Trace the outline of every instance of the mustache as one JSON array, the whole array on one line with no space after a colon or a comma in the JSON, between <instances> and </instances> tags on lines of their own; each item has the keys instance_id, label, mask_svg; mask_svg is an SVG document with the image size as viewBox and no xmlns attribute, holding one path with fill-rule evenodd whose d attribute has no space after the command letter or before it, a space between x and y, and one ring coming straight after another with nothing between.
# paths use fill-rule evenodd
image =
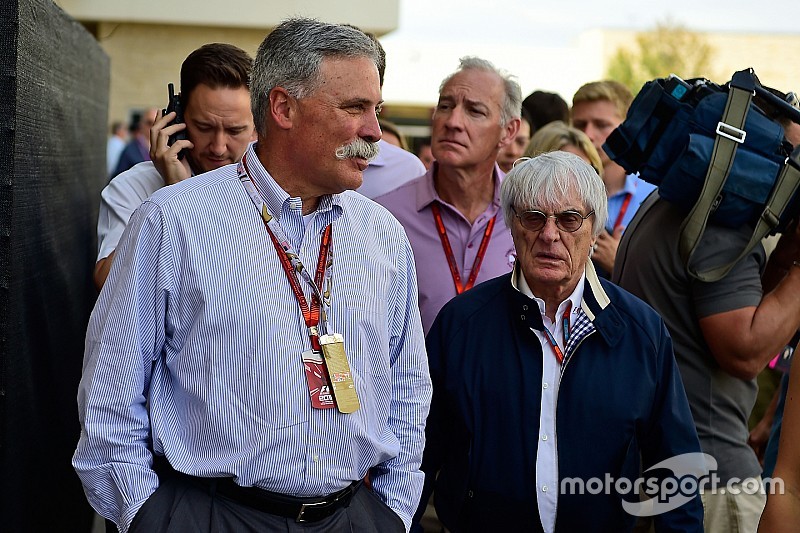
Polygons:
<instances>
[{"instance_id":1,"label":"mustache","mask_svg":"<svg viewBox=\"0 0 800 533\"><path fill-rule=\"evenodd\" d=\"M376 158L379 152L379 148L377 143L368 142L360 138L358 138L347 144L343 145L336 149L335 153L336 159L343 160L353 158L359 158L371 161Z\"/></svg>"}]
</instances>

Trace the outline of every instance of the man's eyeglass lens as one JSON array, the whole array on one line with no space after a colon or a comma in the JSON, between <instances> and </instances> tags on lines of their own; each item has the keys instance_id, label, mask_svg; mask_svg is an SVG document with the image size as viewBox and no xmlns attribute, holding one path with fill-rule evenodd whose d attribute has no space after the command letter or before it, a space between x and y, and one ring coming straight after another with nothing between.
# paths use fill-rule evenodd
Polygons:
<instances>
[{"instance_id":1,"label":"man's eyeglass lens","mask_svg":"<svg viewBox=\"0 0 800 533\"><path fill-rule=\"evenodd\" d=\"M552 215L547 215L541 211L533 210L529 210L515 215L520 219L521 226L530 231L539 231L545 226L548 218L554 218L558 228L564 231L571 232L577 231L582 225L584 220L594 214L593 210L585 216L576 211L566 211Z\"/></svg>"}]
</instances>

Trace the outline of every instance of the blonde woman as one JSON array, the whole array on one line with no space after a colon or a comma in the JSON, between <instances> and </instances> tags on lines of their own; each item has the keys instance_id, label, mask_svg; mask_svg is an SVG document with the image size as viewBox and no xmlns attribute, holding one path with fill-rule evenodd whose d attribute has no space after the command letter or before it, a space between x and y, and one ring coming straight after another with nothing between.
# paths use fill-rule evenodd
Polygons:
<instances>
[{"instance_id":1,"label":"blonde woman","mask_svg":"<svg viewBox=\"0 0 800 533\"><path fill-rule=\"evenodd\" d=\"M559 150L576 154L589 164L602 176L603 170L602 163L599 155L588 136L578 129L569 126L561 121L555 121L544 126L533 135L525 151L524 156L531 158L543 153Z\"/></svg>"}]
</instances>

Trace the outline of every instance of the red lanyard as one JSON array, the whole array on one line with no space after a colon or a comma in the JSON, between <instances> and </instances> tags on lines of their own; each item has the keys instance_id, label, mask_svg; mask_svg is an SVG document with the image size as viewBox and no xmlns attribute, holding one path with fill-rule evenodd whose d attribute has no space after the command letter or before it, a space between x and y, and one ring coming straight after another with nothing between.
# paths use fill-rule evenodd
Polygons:
<instances>
[{"instance_id":1,"label":"red lanyard","mask_svg":"<svg viewBox=\"0 0 800 533\"><path fill-rule=\"evenodd\" d=\"M326 228L321 241L316 274L313 280L300 261L298 256L292 248L288 238L279 224L269 213L261 196L247 173L246 152L237 166L238 176L261 216L275 248L294 294L300 306L308 331L312 347L316 351L320 350L318 326L321 318L325 330L327 330L327 319L321 307L320 298L324 298L329 306L330 274L328 270L328 286L325 293L320 293L326 273L332 238L332 227L330 223ZM310 308L301 289L297 276L302 276L312 288L312 299Z\"/></svg>"},{"instance_id":2,"label":"red lanyard","mask_svg":"<svg viewBox=\"0 0 800 533\"><path fill-rule=\"evenodd\" d=\"M543 325L543 330L559 364L563 364L564 359L564 355L554 338L547 327ZM562 324L564 336L564 344L567 345L569 339L570 325L571 302L569 302L565 311L562 317Z\"/></svg>"},{"instance_id":3,"label":"red lanyard","mask_svg":"<svg viewBox=\"0 0 800 533\"><path fill-rule=\"evenodd\" d=\"M616 230L621 224L623 220L628 208L633 195L632 193L628 192L618 213L618 215L614 224L613 229Z\"/></svg>"},{"instance_id":4,"label":"red lanyard","mask_svg":"<svg viewBox=\"0 0 800 533\"><path fill-rule=\"evenodd\" d=\"M316 352L320 350L317 328L320 317L320 301L316 294L312 293L310 308L301 288L294 269L288 256L267 224L265 224L293 292L300 306L308 330L312 347ZM332 225L329 224L325 229L320 246L318 262L314 280L317 287L322 287L332 236Z\"/></svg>"},{"instance_id":5,"label":"red lanyard","mask_svg":"<svg viewBox=\"0 0 800 533\"><path fill-rule=\"evenodd\" d=\"M431 209L436 223L437 229L448 263L454 283L457 295L473 287L478 274L489 243L497 215L494 216L488 223L472 267L472 270L468 279L466 285L462 285L462 281L442 218L438 205L433 203Z\"/></svg>"}]
</instances>

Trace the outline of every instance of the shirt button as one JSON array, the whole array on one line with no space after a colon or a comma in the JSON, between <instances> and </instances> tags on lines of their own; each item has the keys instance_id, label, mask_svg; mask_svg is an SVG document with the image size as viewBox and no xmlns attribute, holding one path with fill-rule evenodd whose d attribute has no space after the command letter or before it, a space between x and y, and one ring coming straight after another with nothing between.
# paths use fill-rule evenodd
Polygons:
<instances>
[{"instance_id":1,"label":"shirt button","mask_svg":"<svg viewBox=\"0 0 800 533\"><path fill-rule=\"evenodd\" d=\"M313 455L313 460L314 462L318 462L319 458L317 454Z\"/></svg>"},{"instance_id":2,"label":"shirt button","mask_svg":"<svg viewBox=\"0 0 800 533\"><path fill-rule=\"evenodd\" d=\"M545 485L543 485L541 489L543 493L548 491L548 487Z\"/></svg>"},{"instance_id":3,"label":"shirt button","mask_svg":"<svg viewBox=\"0 0 800 533\"><path fill-rule=\"evenodd\" d=\"M475 244L471 243L469 244L468 244L467 248L471 249L475 246L473 245Z\"/></svg>"},{"instance_id":4,"label":"shirt button","mask_svg":"<svg viewBox=\"0 0 800 533\"><path fill-rule=\"evenodd\" d=\"M526 316L524 315L520 315L520 318L523 322L526 318Z\"/></svg>"},{"instance_id":5,"label":"shirt button","mask_svg":"<svg viewBox=\"0 0 800 533\"><path fill-rule=\"evenodd\" d=\"M543 383L543 389L547 389L549 387L548 383Z\"/></svg>"},{"instance_id":6,"label":"shirt button","mask_svg":"<svg viewBox=\"0 0 800 533\"><path fill-rule=\"evenodd\" d=\"M523 305L523 307L522 307L524 311L527 311L528 309L528 305Z\"/></svg>"},{"instance_id":7,"label":"shirt button","mask_svg":"<svg viewBox=\"0 0 800 533\"><path fill-rule=\"evenodd\" d=\"M546 435L542 435L542 438L541 436L542 441L546 441L548 440L548 436Z\"/></svg>"}]
</instances>

